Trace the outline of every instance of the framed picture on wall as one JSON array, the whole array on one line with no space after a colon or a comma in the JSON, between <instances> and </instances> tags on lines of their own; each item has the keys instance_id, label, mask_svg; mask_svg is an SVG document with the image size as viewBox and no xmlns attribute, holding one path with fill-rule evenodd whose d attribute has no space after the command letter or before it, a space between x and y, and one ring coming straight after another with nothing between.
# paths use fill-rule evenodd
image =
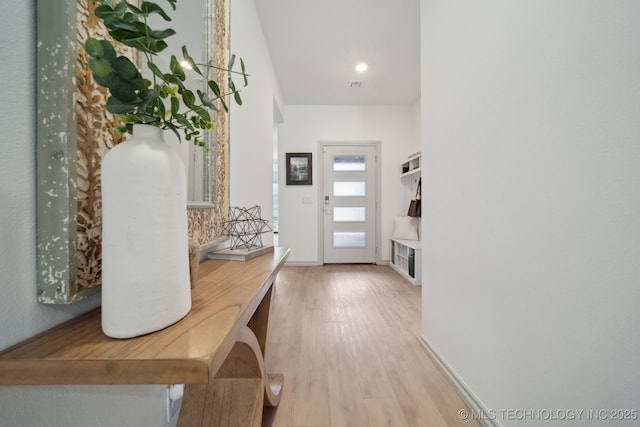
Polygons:
<instances>
[{"instance_id":1,"label":"framed picture on wall","mask_svg":"<svg viewBox=\"0 0 640 427\"><path fill-rule=\"evenodd\" d=\"M286 153L286 185L312 185L312 153Z\"/></svg>"}]
</instances>

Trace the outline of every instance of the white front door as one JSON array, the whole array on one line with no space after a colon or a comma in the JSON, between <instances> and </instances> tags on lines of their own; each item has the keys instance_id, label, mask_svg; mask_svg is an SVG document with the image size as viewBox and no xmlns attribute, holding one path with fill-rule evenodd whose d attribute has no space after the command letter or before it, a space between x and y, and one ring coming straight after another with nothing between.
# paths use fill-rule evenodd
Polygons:
<instances>
[{"instance_id":1,"label":"white front door","mask_svg":"<svg viewBox=\"0 0 640 427\"><path fill-rule=\"evenodd\" d=\"M374 263L376 259L376 169L376 147L372 145L323 145L323 218L324 263Z\"/></svg>"}]
</instances>

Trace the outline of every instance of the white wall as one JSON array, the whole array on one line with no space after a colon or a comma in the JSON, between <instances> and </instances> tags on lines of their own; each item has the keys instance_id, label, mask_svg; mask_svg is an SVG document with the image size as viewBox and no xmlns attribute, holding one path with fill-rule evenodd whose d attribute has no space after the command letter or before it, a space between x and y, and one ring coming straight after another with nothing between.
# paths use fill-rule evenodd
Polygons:
<instances>
[{"instance_id":1,"label":"white wall","mask_svg":"<svg viewBox=\"0 0 640 427\"><path fill-rule=\"evenodd\" d=\"M0 91L3 95L0 105L0 121L3 132L3 155L0 161L0 278L0 349L3 349L99 305L99 296L71 306L53 306L41 305L36 302L35 191L35 135L33 125L35 121L35 29L33 25L34 3L15 0L9 0L12 13L0 15L0 38L13 41L2 48L4 61L0 61L0 73L11 78L0 79ZM93 425L98 426L164 426L164 386L110 387L21 387L0 387L0 426L35 426L56 425L79 426Z\"/></svg>"},{"instance_id":2,"label":"white wall","mask_svg":"<svg viewBox=\"0 0 640 427\"><path fill-rule=\"evenodd\" d=\"M99 305L99 296L68 307L39 305L36 301L35 192L35 135L33 127L35 120L35 51L34 18L35 2L8 0L6 6L12 13L0 15L0 39L12 41L3 47L3 59L0 63L0 73L11 78L0 79L0 123L3 130L2 155L0 162L0 304L0 349L3 349ZM172 425L165 422L165 385L152 386L12 386L0 387L0 425L9 427L28 426L58 426L135 427ZM254 156L252 145L266 140L264 163L269 182L267 189L271 193L271 141L272 117L273 92L268 96L269 112L265 112L263 97L258 89L264 89L264 80L269 81L270 65L260 49L245 49L251 42L264 46L261 32L255 26L255 13L252 0L232 0L233 36L242 41L238 46L247 60L250 72L255 72L250 89L255 88L259 95L247 91L245 98L247 114L233 111L232 133L239 132L244 145L235 145L232 152ZM233 175L232 201L243 203L241 192L252 189L239 183L240 179ZM252 202L267 203L256 197L250 197ZM261 197L263 188L258 187L255 194ZM242 133L257 126L255 133ZM252 138L266 132L266 138ZM250 167L260 168L261 164L256 163Z\"/></svg>"},{"instance_id":3,"label":"white wall","mask_svg":"<svg viewBox=\"0 0 640 427\"><path fill-rule=\"evenodd\" d=\"M273 226L272 170L274 123L274 103L281 106L280 93L253 0L233 0L231 4L231 51L244 60L249 76L249 85L242 89L243 106L232 105L231 112L230 169L230 206L248 207L259 205L261 209L261 216L269 221L269 225ZM265 246L273 245L273 232L260 235ZM241 87L241 80L237 80L236 86Z\"/></svg>"},{"instance_id":4,"label":"white wall","mask_svg":"<svg viewBox=\"0 0 640 427\"><path fill-rule=\"evenodd\" d=\"M423 330L425 338L487 409L620 409L639 410L640 394L640 309L640 166L640 56L638 52L640 3L633 0L610 2L583 0L516 2L506 0L472 1L422 0L422 103L424 171L423 188ZM558 425L561 421L522 421L497 414L501 425ZM610 419L588 422L589 426L617 424ZM620 425L636 425L639 421L627 421Z\"/></svg>"},{"instance_id":5,"label":"white wall","mask_svg":"<svg viewBox=\"0 0 640 427\"><path fill-rule=\"evenodd\" d=\"M393 231L393 218L397 215L405 215L408 207L409 196L400 180L400 164L412 153L418 150L418 124L416 120L416 106L391 106L369 107L345 106L290 106L285 107L284 123L279 127L279 219L279 245L291 247L290 263L314 264L319 261L318 246L318 224L321 207L318 206L318 141L380 141L382 165L381 194L382 260L390 260L390 237ZM313 156L313 186L285 186L285 152L311 152ZM312 204L302 203L305 197L311 197Z\"/></svg>"}]
</instances>

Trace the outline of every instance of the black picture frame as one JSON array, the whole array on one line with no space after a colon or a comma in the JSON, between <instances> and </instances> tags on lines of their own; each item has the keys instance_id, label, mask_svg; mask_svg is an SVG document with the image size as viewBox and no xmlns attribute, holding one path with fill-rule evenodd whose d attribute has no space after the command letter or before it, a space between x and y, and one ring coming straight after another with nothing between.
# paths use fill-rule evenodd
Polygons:
<instances>
[{"instance_id":1,"label":"black picture frame","mask_svg":"<svg viewBox=\"0 0 640 427\"><path fill-rule=\"evenodd\" d=\"M312 153L286 153L286 185L312 185Z\"/></svg>"}]
</instances>

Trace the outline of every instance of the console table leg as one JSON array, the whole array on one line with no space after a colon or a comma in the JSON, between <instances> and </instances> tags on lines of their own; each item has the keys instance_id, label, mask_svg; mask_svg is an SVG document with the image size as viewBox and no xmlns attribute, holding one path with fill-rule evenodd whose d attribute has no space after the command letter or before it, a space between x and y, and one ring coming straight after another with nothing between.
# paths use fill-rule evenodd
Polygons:
<instances>
[{"instance_id":1,"label":"console table leg","mask_svg":"<svg viewBox=\"0 0 640 427\"><path fill-rule=\"evenodd\" d=\"M263 406L275 406L279 403L283 382L283 375L267 375L264 368L263 354L257 337L249 327L245 327L239 334L239 339L235 344L211 383L205 385L191 384L186 385L178 426L183 427L208 427L219 426L242 427L261 427Z\"/></svg>"},{"instance_id":2,"label":"console table leg","mask_svg":"<svg viewBox=\"0 0 640 427\"><path fill-rule=\"evenodd\" d=\"M262 422L264 386L261 378L223 378L214 380L208 385L186 385L185 393L178 423L178 427L214 427L218 426L241 427L260 427Z\"/></svg>"},{"instance_id":3,"label":"console table leg","mask_svg":"<svg viewBox=\"0 0 640 427\"><path fill-rule=\"evenodd\" d=\"M270 311L270 302L271 304L273 286L269 288L267 293L260 303L257 309L254 313L247 326L249 327L257 338L262 356L264 357L265 353L267 334Z\"/></svg>"}]
</instances>

